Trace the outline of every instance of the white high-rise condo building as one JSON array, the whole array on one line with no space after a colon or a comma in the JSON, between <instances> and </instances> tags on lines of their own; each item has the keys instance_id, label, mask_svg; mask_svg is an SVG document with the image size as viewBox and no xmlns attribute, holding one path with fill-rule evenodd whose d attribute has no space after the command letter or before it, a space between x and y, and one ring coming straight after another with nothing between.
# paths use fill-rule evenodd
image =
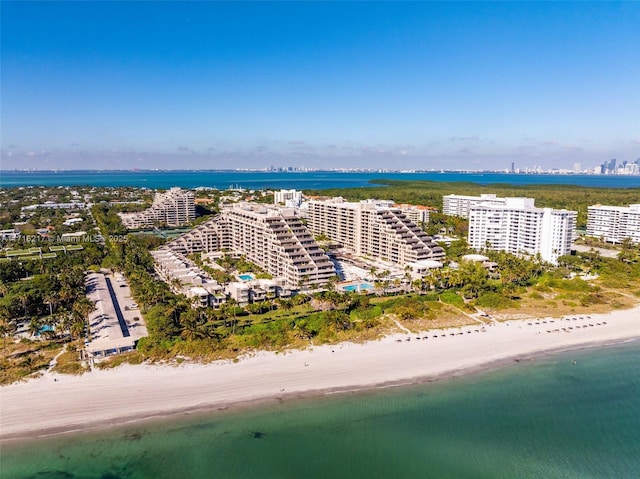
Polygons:
<instances>
[{"instance_id":1,"label":"white high-rise condo building","mask_svg":"<svg viewBox=\"0 0 640 479\"><path fill-rule=\"evenodd\" d=\"M465 218L469 218L469 211L471 207L481 203L488 204L504 205L507 199L498 197L494 194L482 194L479 196L469 196L452 194L443 196L443 214L451 216L457 216Z\"/></svg>"},{"instance_id":2,"label":"white high-rise condo building","mask_svg":"<svg viewBox=\"0 0 640 479\"><path fill-rule=\"evenodd\" d=\"M141 212L129 213L118 213L124 226L129 229L137 229L163 225L170 226L180 226L187 225L195 219L195 201L193 192L176 187L174 187L163 193L156 193L151 207Z\"/></svg>"},{"instance_id":3,"label":"white high-rise condo building","mask_svg":"<svg viewBox=\"0 0 640 479\"><path fill-rule=\"evenodd\" d=\"M387 260L402 265L429 259L438 260L445 258L444 250L399 208L393 208L392 202L386 201L365 200L360 202L346 202L341 197L323 201L309 201L308 224L310 229L315 235L323 234L342 245L346 249L357 255L365 255Z\"/></svg>"},{"instance_id":4,"label":"white high-rise condo building","mask_svg":"<svg viewBox=\"0 0 640 479\"><path fill-rule=\"evenodd\" d=\"M539 254L544 261L556 264L558 257L569 254L574 236L577 212L573 211L544 208L538 208L534 206L534 198L507 198L504 205L498 205L490 203L482 203L472 206L469 213L469 227L468 242L470 247L479 250L487 249L534 256Z\"/></svg>"},{"instance_id":5,"label":"white high-rise condo building","mask_svg":"<svg viewBox=\"0 0 640 479\"><path fill-rule=\"evenodd\" d=\"M279 205L284 205L288 207L299 207L302 202L302 192L294 189L288 190L282 190L274 192L274 204Z\"/></svg>"},{"instance_id":6,"label":"white high-rise condo building","mask_svg":"<svg viewBox=\"0 0 640 479\"><path fill-rule=\"evenodd\" d=\"M242 203L223 208L220 214L168 243L167 247L174 251L184 254L230 250L238 252L277 278L281 278L291 287L318 285L324 284L336 275L335 267L329 258L317 244L309 231L292 209L279 209L251 203Z\"/></svg>"},{"instance_id":7,"label":"white high-rise condo building","mask_svg":"<svg viewBox=\"0 0 640 479\"><path fill-rule=\"evenodd\" d=\"M626 239L630 239L633 243L640 243L640 204L633 204L627 207L599 205L588 206L587 235L604 239L604 241L615 243L619 243Z\"/></svg>"}]
</instances>

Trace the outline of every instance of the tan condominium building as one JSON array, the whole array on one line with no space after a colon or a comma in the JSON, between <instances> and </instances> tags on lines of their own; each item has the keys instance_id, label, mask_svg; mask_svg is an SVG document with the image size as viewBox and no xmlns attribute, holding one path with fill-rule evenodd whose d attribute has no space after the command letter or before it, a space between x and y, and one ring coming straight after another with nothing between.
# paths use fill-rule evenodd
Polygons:
<instances>
[{"instance_id":1,"label":"tan condominium building","mask_svg":"<svg viewBox=\"0 0 640 479\"><path fill-rule=\"evenodd\" d=\"M348 202L339 197L327 200L315 200L309 202L308 223L310 230L317 235L322 234L339 243L349 251L357 255L366 256L387 260L402 265L428 259L439 260L445 258L444 250L399 208L392 207L392 202L386 201L366 200L359 202Z\"/></svg>"},{"instance_id":2,"label":"tan condominium building","mask_svg":"<svg viewBox=\"0 0 640 479\"><path fill-rule=\"evenodd\" d=\"M124 226L129 229L136 229L147 228L155 226L180 226L187 225L195 219L195 204L193 192L175 187L163 193L156 193L151 207L141 212L129 213L120 213L119 215Z\"/></svg>"},{"instance_id":3,"label":"tan condominium building","mask_svg":"<svg viewBox=\"0 0 640 479\"><path fill-rule=\"evenodd\" d=\"M507 198L504 205L498 205L490 203L482 203L471 207L469 214L469 229L468 240L469 246L477 250L487 249L534 256L539 254L543 260L555 264L560 256L570 254L572 242L575 234L576 211L558 210L547 208L538 208L534 206L534 198Z\"/></svg>"},{"instance_id":4,"label":"tan condominium building","mask_svg":"<svg viewBox=\"0 0 640 479\"><path fill-rule=\"evenodd\" d=\"M294 287L326 284L336 273L333 263L318 245L309 231L292 209L279 209L251 203L242 203L223 208L220 214L167 244L173 250L184 254L225 250L232 250L242 254L250 261L256 264L275 277L283 279L287 285Z\"/></svg>"},{"instance_id":5,"label":"tan condominium building","mask_svg":"<svg viewBox=\"0 0 640 479\"><path fill-rule=\"evenodd\" d=\"M418 225L428 224L430 220L430 215L431 211L438 211L434 209L426 206L419 205L401 204L394 204L393 207L400 210L412 221Z\"/></svg>"},{"instance_id":6,"label":"tan condominium building","mask_svg":"<svg viewBox=\"0 0 640 479\"><path fill-rule=\"evenodd\" d=\"M627 239L640 244L640 204L632 204L627 207L599 205L588 206L587 235L603 239L605 241L615 243L619 243Z\"/></svg>"},{"instance_id":7,"label":"tan condominium building","mask_svg":"<svg viewBox=\"0 0 640 479\"><path fill-rule=\"evenodd\" d=\"M482 194L479 196L469 196L452 194L443 196L443 214L451 216L457 216L465 218L469 217L470 208L481 203L486 204L504 205L507 199L498 197L494 194Z\"/></svg>"}]
</instances>

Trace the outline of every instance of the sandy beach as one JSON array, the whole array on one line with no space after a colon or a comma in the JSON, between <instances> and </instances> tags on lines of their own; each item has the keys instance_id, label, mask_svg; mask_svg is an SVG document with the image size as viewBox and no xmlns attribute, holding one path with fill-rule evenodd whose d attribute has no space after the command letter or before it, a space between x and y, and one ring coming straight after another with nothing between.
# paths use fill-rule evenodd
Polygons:
<instances>
[{"instance_id":1,"label":"sandy beach","mask_svg":"<svg viewBox=\"0 0 640 479\"><path fill-rule=\"evenodd\" d=\"M0 440L16 439L118 424L142 419L200 410L222 408L247 402L326 394L422 382L492 367L521 358L535 358L551 352L622 342L627 339L640 338L640 305L633 309L597 315L579 315L533 320L522 320L444 330L436 330L412 335L398 334L362 344L346 343L313 347L284 353L261 352L236 362L220 361L204 365L199 364L122 366L112 370L96 370L81 376L65 376L47 373L38 378L0 388Z\"/></svg>"}]
</instances>

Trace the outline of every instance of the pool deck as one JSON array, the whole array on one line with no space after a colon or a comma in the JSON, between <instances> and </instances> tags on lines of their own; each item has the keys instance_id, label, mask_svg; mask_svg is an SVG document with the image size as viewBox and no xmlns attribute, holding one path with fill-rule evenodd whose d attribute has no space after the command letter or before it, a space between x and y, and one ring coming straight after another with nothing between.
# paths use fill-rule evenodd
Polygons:
<instances>
[{"instance_id":1,"label":"pool deck","mask_svg":"<svg viewBox=\"0 0 640 479\"><path fill-rule=\"evenodd\" d=\"M367 292L373 292L375 288L374 285L369 282L363 281L352 281L339 284L337 288L340 291L346 291Z\"/></svg>"}]
</instances>

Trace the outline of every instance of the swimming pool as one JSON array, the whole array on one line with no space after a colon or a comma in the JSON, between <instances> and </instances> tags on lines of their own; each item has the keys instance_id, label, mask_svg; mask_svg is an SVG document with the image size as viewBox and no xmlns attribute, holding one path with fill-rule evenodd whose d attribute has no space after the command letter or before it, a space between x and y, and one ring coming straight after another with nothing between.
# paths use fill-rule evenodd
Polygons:
<instances>
[{"instance_id":1,"label":"swimming pool","mask_svg":"<svg viewBox=\"0 0 640 479\"><path fill-rule=\"evenodd\" d=\"M359 291L373 289L374 287L373 285L369 283L363 282L363 283L344 286L341 288L345 291Z\"/></svg>"},{"instance_id":2,"label":"swimming pool","mask_svg":"<svg viewBox=\"0 0 640 479\"><path fill-rule=\"evenodd\" d=\"M238 277L243 281L249 281L254 279L254 276L250 274L242 274Z\"/></svg>"}]
</instances>

